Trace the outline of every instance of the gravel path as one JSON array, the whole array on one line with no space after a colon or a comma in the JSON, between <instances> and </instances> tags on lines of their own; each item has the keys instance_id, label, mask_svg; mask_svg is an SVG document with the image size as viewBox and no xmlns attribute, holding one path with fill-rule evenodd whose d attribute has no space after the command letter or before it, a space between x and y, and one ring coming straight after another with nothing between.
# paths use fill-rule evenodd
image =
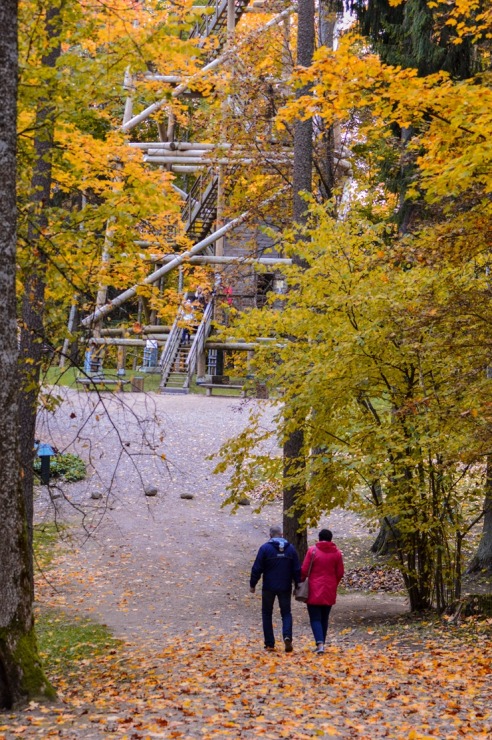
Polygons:
<instances>
[{"instance_id":1,"label":"gravel path","mask_svg":"<svg viewBox=\"0 0 492 740\"><path fill-rule=\"evenodd\" d=\"M244 429L251 404L238 399L190 395L148 396L141 394L122 394L118 396L86 394L60 389L65 401L54 414L41 418L38 437L52 440L61 450L74 451L91 462L91 476L85 481L52 491L52 500L44 487L39 489L36 502L37 521L69 520L72 525L60 567L39 582L39 598L42 603L69 609L107 624L119 636L131 643L141 640L157 644L174 634L242 634L255 636L261 641L260 597L249 595L249 571L258 547L267 539L268 525L282 520L279 504L269 505L258 515L249 507L241 507L235 516L222 507L228 475L213 475L214 462L207 459L226 440ZM361 624L394 616L406 611L406 599L385 595L341 594L332 618L334 639L343 640ZM337 510L319 523L334 530L334 539L367 539L368 531L354 514ZM293 604L296 634L311 634L304 605ZM151 485L159 490L155 497L144 496L144 488ZM264 402L265 423L271 423L271 408ZM181 499L181 494L192 494L193 499Z\"/></svg>"}]
</instances>

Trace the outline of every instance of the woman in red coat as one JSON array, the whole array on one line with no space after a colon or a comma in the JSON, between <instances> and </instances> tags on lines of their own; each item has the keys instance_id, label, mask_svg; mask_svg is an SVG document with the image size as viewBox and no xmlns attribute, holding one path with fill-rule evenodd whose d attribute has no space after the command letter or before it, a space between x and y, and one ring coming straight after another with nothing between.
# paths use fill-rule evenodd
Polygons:
<instances>
[{"instance_id":1,"label":"woman in red coat","mask_svg":"<svg viewBox=\"0 0 492 740\"><path fill-rule=\"evenodd\" d=\"M319 540L314 547L309 548L304 560L301 571L301 581L305 580L309 573L309 592L307 604L311 627L316 644L316 653L323 653L331 607L336 603L337 587L344 573L343 557L341 552L332 541L332 531L323 528L319 533Z\"/></svg>"}]
</instances>

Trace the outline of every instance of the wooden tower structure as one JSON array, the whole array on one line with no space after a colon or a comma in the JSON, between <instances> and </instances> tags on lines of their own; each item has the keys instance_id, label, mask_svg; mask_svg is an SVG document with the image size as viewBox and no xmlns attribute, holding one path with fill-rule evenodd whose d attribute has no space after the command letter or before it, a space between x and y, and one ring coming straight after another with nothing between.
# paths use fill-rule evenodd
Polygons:
<instances>
[{"instance_id":1,"label":"wooden tower structure","mask_svg":"<svg viewBox=\"0 0 492 740\"><path fill-rule=\"evenodd\" d=\"M128 145L140 150L148 165L162 167L176 174L174 187L182 198L182 219L186 236L192 246L183 253L171 248L168 254L156 254L145 284L155 285L173 270L179 270L183 264L213 265L215 289L213 299L206 305L190 346L183 346L183 308L178 309L173 325L165 336L154 326L153 338L159 346L160 391L186 392L194 375L204 378L207 368L206 353L211 348L210 359L216 354L215 374L222 374L220 355L222 347L209 340L213 317L224 318L221 306L232 302L237 309L263 304L267 290L273 289L281 266L290 262L271 250L273 243L253 221L278 197L281 187L251 212L247 208L243 213L225 218L224 207L232 175L261 158L266 172L282 169L288 178L292 150L270 144L264 152L256 145L254 154L226 139L227 131L219 131L214 142L208 134L206 142L192 140L192 132L178 123L166 99L157 100L142 111L134 112L132 75L129 69L123 82L127 94L122 130L133 138ZM158 71L147 74L148 82L162 82L172 86L172 97L176 100L190 94L195 84L207 78L212 80L226 68L230 71L239 62L238 52L249 43L261 38L272 28L281 28L284 41L280 53L279 76L277 80L267 79L262 86L263 106L268 97L264 89L272 90L290 75L292 69L288 48L290 23L294 7L281 0L207 0L189 34L201 48L212 47L204 54L202 67L191 79L183 80L178 76L160 75ZM135 285L109 301L104 287L98 294L95 311L82 322L94 330L93 342L121 344L121 340L101 337L102 320L124 303L137 295L139 286ZM246 13L262 13L262 22L237 41L236 28ZM145 129L152 118L158 117L158 141L145 141ZM226 102L241 118L242 102L232 97ZM262 263L264 273L258 273L254 267ZM265 115L264 128L272 126Z\"/></svg>"},{"instance_id":2,"label":"wooden tower structure","mask_svg":"<svg viewBox=\"0 0 492 740\"><path fill-rule=\"evenodd\" d=\"M281 266L290 263L274 250L274 241L259 228L259 222L282 229L286 223L278 213L271 218L275 203L290 190L292 159L292 141L278 141L272 126L278 104L289 91L287 81L291 74L290 27L295 7L284 0L209 0L198 10L198 18L188 35L203 52L201 69L186 80L176 75L161 75L158 70L145 75L149 82L167 84L173 92L140 111L134 111L134 83L129 69L123 85L127 93L122 129L130 137L129 146L140 151L148 166L164 168L176 176L173 186L182 198L181 218L190 247L180 253L170 244L169 253L152 255L148 275L142 283L155 286L174 270L179 274L182 265L213 265L215 296L206 306L189 347L183 345L183 308L178 309L174 322L165 336L154 325L152 337L160 346L158 369L161 374L161 391L187 392L194 374L203 379L207 372L206 352L218 352L215 371L209 367L210 374L222 375L220 355L222 349L252 349L245 346L221 346L209 338L213 319L224 320L223 305L231 304L239 310L264 304L266 292L276 288L282 293ZM249 77L241 51L260 46L273 28L280 42L277 47L262 52L276 58L275 74L260 79L253 91L239 95L232 90L222 104L230 115L224 122L195 141L201 130L193 121L193 100L200 99L200 85L205 81L213 88L215 79L226 73L230 78ZM248 180L248 170L258 168L274 183L262 201L253 203L238 215L226 209L226 202L239 182ZM102 320L113 311L138 294L139 287L137 283L108 302L104 288L98 294L95 311L82 322L95 331L94 342L119 342L101 337ZM247 145L236 142L237 127L252 128L252 109L260 126ZM188 127L176 117L169 99L180 101L187 97L190 114ZM259 13L258 20L241 33L240 25L247 13ZM148 140L148 130L158 131L158 140ZM150 243L139 242L145 248L151 247ZM256 265L262 265L262 272L258 272Z\"/></svg>"}]
</instances>

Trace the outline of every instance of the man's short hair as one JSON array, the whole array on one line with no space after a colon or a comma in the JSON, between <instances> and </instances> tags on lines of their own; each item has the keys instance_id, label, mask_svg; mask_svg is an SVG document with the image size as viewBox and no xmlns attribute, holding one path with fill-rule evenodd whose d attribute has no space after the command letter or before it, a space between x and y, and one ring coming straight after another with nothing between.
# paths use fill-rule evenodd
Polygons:
<instances>
[{"instance_id":1,"label":"man's short hair","mask_svg":"<svg viewBox=\"0 0 492 740\"><path fill-rule=\"evenodd\" d=\"M271 525L269 531L271 539L272 538L277 537L281 537L282 535L282 529L280 526L276 525Z\"/></svg>"},{"instance_id":2,"label":"man's short hair","mask_svg":"<svg viewBox=\"0 0 492 740\"><path fill-rule=\"evenodd\" d=\"M327 529L322 529L319 533L318 538L319 536L319 541L326 541L331 542L333 537L333 535L331 531Z\"/></svg>"}]
</instances>

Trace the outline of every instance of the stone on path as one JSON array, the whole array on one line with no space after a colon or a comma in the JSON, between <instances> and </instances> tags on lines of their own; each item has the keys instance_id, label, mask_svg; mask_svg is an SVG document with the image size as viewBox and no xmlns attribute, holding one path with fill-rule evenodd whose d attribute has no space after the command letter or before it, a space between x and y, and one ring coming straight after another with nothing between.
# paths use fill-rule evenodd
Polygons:
<instances>
[{"instance_id":1,"label":"stone on path","mask_svg":"<svg viewBox=\"0 0 492 740\"><path fill-rule=\"evenodd\" d=\"M91 494L91 499L98 500L102 498L102 493L99 491L93 491Z\"/></svg>"},{"instance_id":2,"label":"stone on path","mask_svg":"<svg viewBox=\"0 0 492 740\"><path fill-rule=\"evenodd\" d=\"M194 499L194 495L190 493L182 493L181 495L180 493L180 498L183 499L190 500Z\"/></svg>"},{"instance_id":3,"label":"stone on path","mask_svg":"<svg viewBox=\"0 0 492 740\"><path fill-rule=\"evenodd\" d=\"M238 502L238 505L243 506L250 506L250 502L249 498L245 496L246 497L242 497Z\"/></svg>"},{"instance_id":4,"label":"stone on path","mask_svg":"<svg viewBox=\"0 0 492 740\"><path fill-rule=\"evenodd\" d=\"M145 496L152 497L156 496L158 493L158 489L154 486L150 485L152 486L146 486L144 490Z\"/></svg>"}]
</instances>

